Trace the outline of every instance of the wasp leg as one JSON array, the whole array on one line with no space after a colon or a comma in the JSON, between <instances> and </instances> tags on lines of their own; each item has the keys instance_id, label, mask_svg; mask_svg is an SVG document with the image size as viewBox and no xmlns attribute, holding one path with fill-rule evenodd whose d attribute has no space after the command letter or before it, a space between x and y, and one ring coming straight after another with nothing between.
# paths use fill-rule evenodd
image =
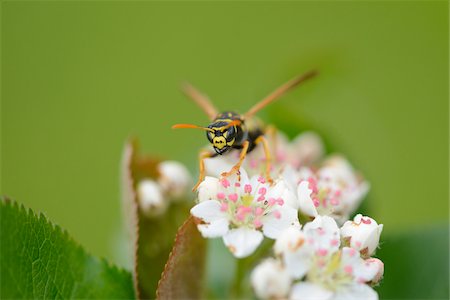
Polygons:
<instances>
[{"instance_id":1,"label":"wasp leg","mask_svg":"<svg viewBox=\"0 0 450 300\"><path fill-rule=\"evenodd\" d=\"M233 174L239 174L239 170L246 156L249 146L249 141L245 141L242 146L242 150L241 151L239 160L232 168L229 172L225 172L221 174L223 177L227 177Z\"/></svg>"},{"instance_id":2,"label":"wasp leg","mask_svg":"<svg viewBox=\"0 0 450 300\"><path fill-rule=\"evenodd\" d=\"M271 167L271 163L272 159L269 148L266 138L262 135L255 140L255 144L257 144L262 143L263 145L264 152L266 157L266 167L265 171L266 179L270 184L273 184L273 180L270 175Z\"/></svg>"},{"instance_id":3,"label":"wasp leg","mask_svg":"<svg viewBox=\"0 0 450 300\"><path fill-rule=\"evenodd\" d=\"M192 191L195 192L199 186L202 181L204 180L205 174L205 168L204 159L209 158L215 157L217 155L216 153L212 153L208 151L201 151L199 155L199 176L198 180L196 184L193 188Z\"/></svg>"}]
</instances>

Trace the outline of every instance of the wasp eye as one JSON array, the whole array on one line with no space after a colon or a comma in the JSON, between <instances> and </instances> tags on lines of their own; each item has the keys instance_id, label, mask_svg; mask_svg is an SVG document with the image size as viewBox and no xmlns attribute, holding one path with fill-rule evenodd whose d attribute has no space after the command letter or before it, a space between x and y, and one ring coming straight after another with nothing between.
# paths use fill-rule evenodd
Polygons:
<instances>
[{"instance_id":1,"label":"wasp eye","mask_svg":"<svg viewBox=\"0 0 450 300\"><path fill-rule=\"evenodd\" d=\"M215 134L211 132L207 132L206 134L209 141L211 144L213 141L214 136L215 138Z\"/></svg>"},{"instance_id":2,"label":"wasp eye","mask_svg":"<svg viewBox=\"0 0 450 300\"><path fill-rule=\"evenodd\" d=\"M225 137L234 138L234 137L236 133L234 127L230 127L226 132L226 135L224 134Z\"/></svg>"}]
</instances>

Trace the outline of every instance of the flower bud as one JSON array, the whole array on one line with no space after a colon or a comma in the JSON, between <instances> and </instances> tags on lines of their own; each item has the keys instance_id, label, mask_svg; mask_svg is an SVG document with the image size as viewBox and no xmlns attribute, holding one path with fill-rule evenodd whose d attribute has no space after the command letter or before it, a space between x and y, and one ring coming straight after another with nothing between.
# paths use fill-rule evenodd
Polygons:
<instances>
[{"instance_id":1,"label":"flower bud","mask_svg":"<svg viewBox=\"0 0 450 300\"><path fill-rule=\"evenodd\" d=\"M201 181L201 183L197 189L198 195L198 201L201 202L216 199L218 194L219 182L218 178L208 176L207 175L202 183Z\"/></svg>"},{"instance_id":2,"label":"flower bud","mask_svg":"<svg viewBox=\"0 0 450 300\"><path fill-rule=\"evenodd\" d=\"M137 189L137 196L139 205L144 214L148 216L155 216L160 215L165 212L167 207L168 203L163 197L160 187L154 180L146 179L139 182Z\"/></svg>"},{"instance_id":3,"label":"flower bud","mask_svg":"<svg viewBox=\"0 0 450 300\"><path fill-rule=\"evenodd\" d=\"M384 263L380 260L376 258L370 258L365 261L365 262L371 265L376 265L378 270L377 274L376 275L372 280L372 283L375 284L379 282L382 278L384 273Z\"/></svg>"},{"instance_id":4,"label":"flower bud","mask_svg":"<svg viewBox=\"0 0 450 300\"><path fill-rule=\"evenodd\" d=\"M269 258L264 261L260 264L252 271L251 276L251 282L255 292L258 298L265 299L271 299L276 298L283 299L287 297L291 284L291 280L289 275L280 263L276 259Z\"/></svg>"},{"instance_id":5,"label":"flower bud","mask_svg":"<svg viewBox=\"0 0 450 300\"><path fill-rule=\"evenodd\" d=\"M295 155L292 164L297 167L304 165L309 165L315 162L321 158L325 153L322 139L316 133L312 132L304 132L296 137L292 143Z\"/></svg>"},{"instance_id":6,"label":"flower bud","mask_svg":"<svg viewBox=\"0 0 450 300\"><path fill-rule=\"evenodd\" d=\"M182 198L189 190L191 184L191 180L190 175L188 171L184 165L178 162L174 161L164 161L158 165L158 169L160 173L160 177L158 178L158 182L162 189L170 198L177 199Z\"/></svg>"},{"instance_id":7,"label":"flower bud","mask_svg":"<svg viewBox=\"0 0 450 300\"><path fill-rule=\"evenodd\" d=\"M378 246L381 233L383 228L382 224L378 225L376 221L369 217L363 216L359 214L355 216L354 221L349 221L345 222L341 229L341 236L345 239L349 239L350 245L351 247L360 251L363 256L367 257L372 255L375 251Z\"/></svg>"}]
</instances>

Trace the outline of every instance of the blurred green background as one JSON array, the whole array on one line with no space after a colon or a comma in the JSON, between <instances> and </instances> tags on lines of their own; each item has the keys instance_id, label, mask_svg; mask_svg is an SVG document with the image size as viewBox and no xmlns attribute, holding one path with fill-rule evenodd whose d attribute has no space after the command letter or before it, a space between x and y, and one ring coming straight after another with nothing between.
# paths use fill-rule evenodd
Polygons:
<instances>
[{"instance_id":1,"label":"blurred green background","mask_svg":"<svg viewBox=\"0 0 450 300\"><path fill-rule=\"evenodd\" d=\"M164 157L183 161L195 172L197 161L197 150L206 143L205 135L196 131L172 131L169 126L176 123L208 124L202 112L179 92L179 83L186 79L210 95L219 108L244 111L276 87L297 74L313 68L320 69L320 76L287 96L260 114L261 118L293 133L298 130L311 129L320 133L334 150L344 153L367 177L372 187L365 209L378 221L385 224L383 235L393 235L448 221L448 2L251 2L84 2L80 1L54 2L3 1L1 5L2 13L1 192L36 210L44 212L54 221L65 228L93 254L115 259L115 234L121 225L119 193L119 165L123 143L129 135L138 135L145 151ZM442 250L443 257L448 254L448 248Z\"/></svg>"}]
</instances>

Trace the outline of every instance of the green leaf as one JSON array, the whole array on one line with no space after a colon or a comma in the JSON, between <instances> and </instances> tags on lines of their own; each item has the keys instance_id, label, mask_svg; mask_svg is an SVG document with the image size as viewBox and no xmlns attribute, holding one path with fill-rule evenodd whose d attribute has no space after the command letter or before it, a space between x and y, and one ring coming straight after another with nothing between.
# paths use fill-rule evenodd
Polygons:
<instances>
[{"instance_id":1,"label":"green leaf","mask_svg":"<svg viewBox=\"0 0 450 300\"><path fill-rule=\"evenodd\" d=\"M406 233L383 237L383 243L380 250L378 251L380 258L385 264L385 273L384 278L380 285L377 289L382 299L449 299L449 275L448 271L449 263L449 228L447 223L446 225L422 229Z\"/></svg>"},{"instance_id":2,"label":"green leaf","mask_svg":"<svg viewBox=\"0 0 450 300\"><path fill-rule=\"evenodd\" d=\"M191 215L187 220L179 229L175 240L174 246L166 265L158 285L157 296L158 299L200 299L203 291L205 267L206 255L206 240L202 237L197 228L194 218Z\"/></svg>"},{"instance_id":3,"label":"green leaf","mask_svg":"<svg viewBox=\"0 0 450 300\"><path fill-rule=\"evenodd\" d=\"M106 261L89 255L64 231L58 226L53 224L42 214L38 215L10 200L2 199L0 203L0 238L1 242L0 255L1 282L0 293L1 298L58 298L62 299L77 298L134 298L131 275L127 272L110 265Z\"/></svg>"},{"instance_id":4,"label":"green leaf","mask_svg":"<svg viewBox=\"0 0 450 300\"><path fill-rule=\"evenodd\" d=\"M133 271L133 277L136 294L138 298L152 299L156 297L156 290L167 260L172 249L177 231L189 215L189 210L192 204L188 201L179 201L175 203L171 203L168 209L163 215L155 217L147 217L139 208L136 190L136 187L140 180L146 178L155 179L158 175L157 166L160 160L144 155L139 154L137 141L135 140L125 144L122 166L122 178L123 204L132 240L134 246L133 257L134 266Z\"/></svg>"}]
</instances>

